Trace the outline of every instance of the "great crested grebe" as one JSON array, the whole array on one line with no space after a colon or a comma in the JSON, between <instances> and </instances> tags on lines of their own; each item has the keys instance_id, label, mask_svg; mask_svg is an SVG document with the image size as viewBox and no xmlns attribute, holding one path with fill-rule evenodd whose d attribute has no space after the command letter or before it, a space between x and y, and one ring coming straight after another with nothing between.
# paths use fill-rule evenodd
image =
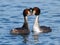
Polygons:
<instances>
[{"instance_id":1,"label":"great crested grebe","mask_svg":"<svg viewBox=\"0 0 60 45\"><path fill-rule=\"evenodd\" d=\"M45 26L40 26L39 23L39 16L41 11L40 10L38 7L34 7L32 10L34 16L35 15L36 16L33 28L33 32L37 33L35 34L43 33L47 33L52 31L53 30L49 27Z\"/></svg>"},{"instance_id":2,"label":"great crested grebe","mask_svg":"<svg viewBox=\"0 0 60 45\"><path fill-rule=\"evenodd\" d=\"M23 13L24 19L24 23L22 27L12 29L10 33L16 35L20 35L24 37L22 38L26 38L24 36L30 35L29 34L30 32L28 24L28 17L27 16L31 15L30 10L31 9L24 9ZM25 40L26 40L27 39L25 39Z\"/></svg>"}]
</instances>

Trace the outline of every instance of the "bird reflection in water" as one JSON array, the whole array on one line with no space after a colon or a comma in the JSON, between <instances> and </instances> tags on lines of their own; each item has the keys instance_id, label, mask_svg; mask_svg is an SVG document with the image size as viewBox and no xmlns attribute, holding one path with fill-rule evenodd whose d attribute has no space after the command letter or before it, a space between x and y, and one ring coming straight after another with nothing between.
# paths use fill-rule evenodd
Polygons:
<instances>
[{"instance_id":1,"label":"bird reflection in water","mask_svg":"<svg viewBox=\"0 0 60 45\"><path fill-rule=\"evenodd\" d=\"M23 43L27 44L27 42L33 43L33 41L29 40L28 41L28 36L27 35L23 35ZM34 43L38 43L39 41L39 34L35 34L34 32L33 37Z\"/></svg>"},{"instance_id":2,"label":"bird reflection in water","mask_svg":"<svg viewBox=\"0 0 60 45\"><path fill-rule=\"evenodd\" d=\"M23 43L27 43L28 39L28 35L23 35Z\"/></svg>"},{"instance_id":3,"label":"bird reflection in water","mask_svg":"<svg viewBox=\"0 0 60 45\"><path fill-rule=\"evenodd\" d=\"M39 34L37 34L33 33L34 43L38 43L39 41Z\"/></svg>"}]
</instances>

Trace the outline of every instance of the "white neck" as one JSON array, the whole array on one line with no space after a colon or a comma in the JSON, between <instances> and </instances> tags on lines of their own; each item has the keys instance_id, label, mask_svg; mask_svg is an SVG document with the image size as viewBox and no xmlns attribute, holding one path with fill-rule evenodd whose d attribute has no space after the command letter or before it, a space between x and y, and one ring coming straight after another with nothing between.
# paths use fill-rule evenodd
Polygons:
<instances>
[{"instance_id":1,"label":"white neck","mask_svg":"<svg viewBox=\"0 0 60 45\"><path fill-rule=\"evenodd\" d=\"M34 24L34 25L39 26L39 16L36 16L36 18Z\"/></svg>"},{"instance_id":2,"label":"white neck","mask_svg":"<svg viewBox=\"0 0 60 45\"><path fill-rule=\"evenodd\" d=\"M41 31L40 32L39 20L39 16L36 16L33 28L33 31L36 33L40 33Z\"/></svg>"},{"instance_id":3,"label":"white neck","mask_svg":"<svg viewBox=\"0 0 60 45\"><path fill-rule=\"evenodd\" d=\"M28 24L28 18L26 17L28 16L24 17L24 22L27 22Z\"/></svg>"},{"instance_id":4,"label":"white neck","mask_svg":"<svg viewBox=\"0 0 60 45\"><path fill-rule=\"evenodd\" d=\"M28 16L24 17L24 22L23 27L29 29L28 22L28 18L26 17Z\"/></svg>"}]
</instances>

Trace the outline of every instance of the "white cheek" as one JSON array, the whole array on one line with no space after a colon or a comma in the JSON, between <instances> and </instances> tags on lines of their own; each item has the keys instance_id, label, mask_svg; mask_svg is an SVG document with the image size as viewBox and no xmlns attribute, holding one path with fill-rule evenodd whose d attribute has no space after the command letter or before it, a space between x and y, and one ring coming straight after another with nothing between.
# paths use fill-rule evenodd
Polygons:
<instances>
[{"instance_id":1,"label":"white cheek","mask_svg":"<svg viewBox=\"0 0 60 45\"><path fill-rule=\"evenodd\" d=\"M28 15L32 15L31 14L28 10Z\"/></svg>"},{"instance_id":2,"label":"white cheek","mask_svg":"<svg viewBox=\"0 0 60 45\"><path fill-rule=\"evenodd\" d=\"M36 11L33 11L33 15L35 15Z\"/></svg>"}]
</instances>

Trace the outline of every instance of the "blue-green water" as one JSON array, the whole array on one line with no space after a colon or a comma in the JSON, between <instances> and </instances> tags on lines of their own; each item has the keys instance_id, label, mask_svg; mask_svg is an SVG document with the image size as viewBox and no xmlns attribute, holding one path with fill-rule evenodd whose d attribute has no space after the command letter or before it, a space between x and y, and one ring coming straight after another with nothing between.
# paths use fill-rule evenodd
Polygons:
<instances>
[{"instance_id":1,"label":"blue-green water","mask_svg":"<svg viewBox=\"0 0 60 45\"><path fill-rule=\"evenodd\" d=\"M0 0L0 45L60 45L60 0ZM51 33L41 34L40 35L39 39L39 43L35 44L33 38L32 34L30 34L28 40L30 40L26 43L28 44L26 44L22 42L23 40L24 39L20 36L14 36L10 34L10 30L17 27L21 27L22 26L24 21L23 18L23 14L22 13L25 8L30 8L31 7L39 7L41 10L40 19L39 17L40 25L50 26L52 28L52 32ZM32 28L34 16L33 17L29 17L28 22L29 22L30 30L32 30Z\"/></svg>"}]
</instances>

